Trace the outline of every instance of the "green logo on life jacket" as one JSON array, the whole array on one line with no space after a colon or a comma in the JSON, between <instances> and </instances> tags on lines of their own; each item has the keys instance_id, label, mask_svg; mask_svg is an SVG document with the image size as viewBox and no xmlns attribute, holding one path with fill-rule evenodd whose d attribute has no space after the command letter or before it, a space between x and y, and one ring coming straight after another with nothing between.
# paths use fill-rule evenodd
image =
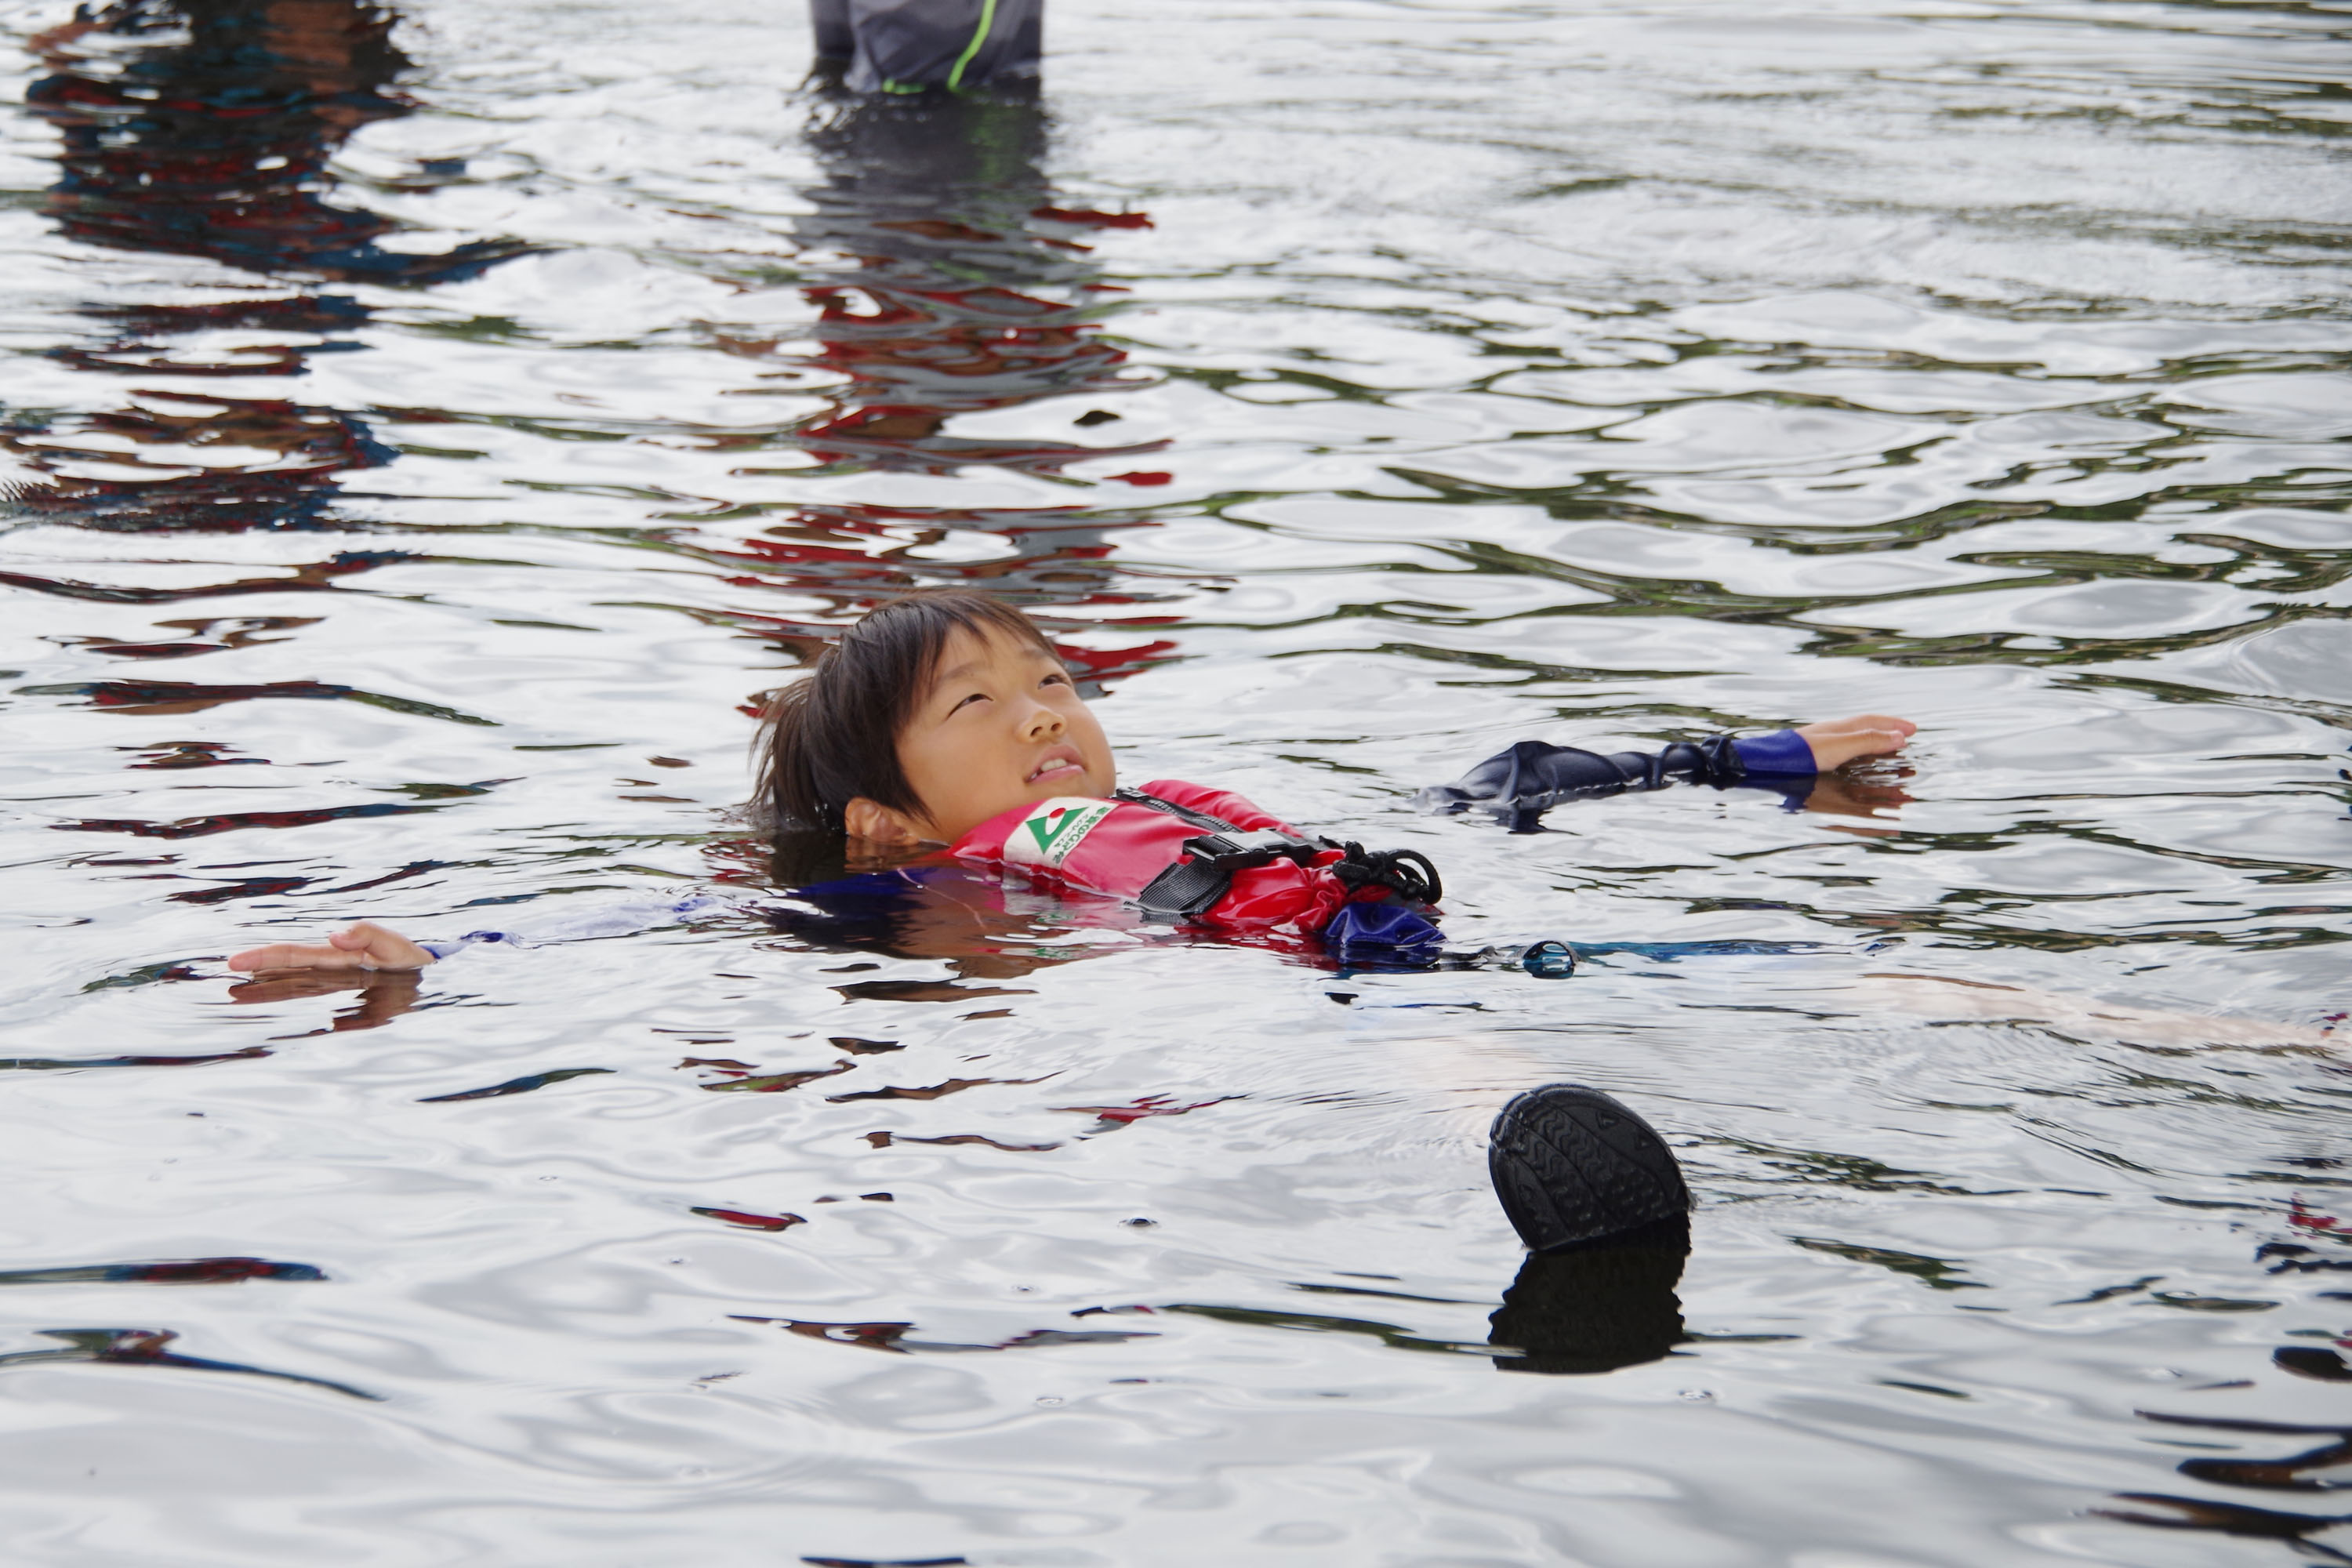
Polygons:
<instances>
[{"instance_id":1,"label":"green logo on life jacket","mask_svg":"<svg viewBox=\"0 0 2352 1568\"><path fill-rule=\"evenodd\" d=\"M1013 862L1057 867L1063 864L1092 828L1112 812L1112 802L1066 796L1043 802L1019 826L1006 846L1006 858Z\"/></svg>"}]
</instances>

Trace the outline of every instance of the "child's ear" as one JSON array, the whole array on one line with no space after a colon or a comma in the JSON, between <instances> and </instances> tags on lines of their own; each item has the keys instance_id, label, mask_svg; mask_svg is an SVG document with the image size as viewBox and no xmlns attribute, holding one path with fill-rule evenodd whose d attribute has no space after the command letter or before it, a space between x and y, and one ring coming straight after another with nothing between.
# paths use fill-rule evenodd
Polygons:
<instances>
[{"instance_id":1,"label":"child's ear","mask_svg":"<svg viewBox=\"0 0 2352 1568\"><path fill-rule=\"evenodd\" d=\"M875 843L892 845L919 842L924 838L908 820L898 812L862 795L851 800L843 810L844 829L849 837Z\"/></svg>"}]
</instances>

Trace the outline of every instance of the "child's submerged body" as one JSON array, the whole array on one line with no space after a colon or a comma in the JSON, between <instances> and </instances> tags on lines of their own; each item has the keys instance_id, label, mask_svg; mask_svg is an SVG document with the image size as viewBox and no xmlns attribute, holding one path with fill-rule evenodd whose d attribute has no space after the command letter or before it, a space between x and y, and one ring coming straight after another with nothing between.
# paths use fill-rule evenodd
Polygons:
<instances>
[{"instance_id":1,"label":"child's submerged body","mask_svg":"<svg viewBox=\"0 0 2352 1568\"><path fill-rule=\"evenodd\" d=\"M1057 656L1025 616L976 595L940 595L886 605L852 627L771 710L760 800L781 826L818 826L884 852L933 845L970 867L1020 872L1034 882L1139 902L1148 914L1233 931L1296 932L1336 948L1433 952L1441 939L1431 919L1440 884L1425 859L1311 838L1235 794L1173 779L1120 791L1107 736ZM1874 715L1755 738L1606 757L1523 742L1424 798L1442 810L1478 805L1522 816L1564 795L1654 787L1677 780L1724 786L1748 782L1801 795L1816 774L1858 757L1898 751L1916 728L1901 720ZM368 921L315 945L277 944L233 955L234 969L410 969L431 963L442 953Z\"/></svg>"},{"instance_id":2,"label":"child's submerged body","mask_svg":"<svg viewBox=\"0 0 2352 1568\"><path fill-rule=\"evenodd\" d=\"M901 953L988 963L989 942L969 871L990 882L1012 872L1049 889L1119 900L1150 919L1180 920L1228 935L1298 945L1346 963L1413 967L1441 961L1435 869L1415 854L1385 855L1309 837L1234 793L1176 779L1120 790L1106 734L1057 656L1025 616L982 597L958 594L899 600L856 623L771 710L758 802L779 826L841 834L853 853L916 864L795 889L799 911L752 906L748 911L816 940ZM1755 737L1671 745L1660 753L1601 755L1524 741L1479 763L1456 783L1421 791L1424 810L1485 809L1523 824L1559 799L1685 783L1772 789L1799 803L1843 808L1822 775L1850 761L1900 751L1916 726L1891 716L1867 715ZM1867 975L1853 992L1857 1005L1932 1016L2038 1020L2167 1044L2330 1044L2328 1029L2244 1019L2204 1019L2094 1005L2005 987L1916 976ZM708 897L595 913L536 933L484 931L428 944L364 921L314 945L278 943L232 955L230 968L250 971L416 970L474 942L578 940L659 925L732 901Z\"/></svg>"}]
</instances>

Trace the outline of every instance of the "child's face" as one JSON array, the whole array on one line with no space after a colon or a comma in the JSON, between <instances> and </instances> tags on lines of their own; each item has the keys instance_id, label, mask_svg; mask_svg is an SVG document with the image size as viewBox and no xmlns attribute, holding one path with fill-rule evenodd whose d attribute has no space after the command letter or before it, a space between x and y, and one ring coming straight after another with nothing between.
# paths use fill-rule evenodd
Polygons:
<instances>
[{"instance_id":1,"label":"child's face","mask_svg":"<svg viewBox=\"0 0 2352 1568\"><path fill-rule=\"evenodd\" d=\"M1033 646L1002 636L979 637L959 630L943 649L929 691L897 741L898 758L927 816L908 824L920 837L951 843L973 827L1015 806L1055 796L1108 796L1116 784L1108 738L1057 659Z\"/></svg>"}]
</instances>

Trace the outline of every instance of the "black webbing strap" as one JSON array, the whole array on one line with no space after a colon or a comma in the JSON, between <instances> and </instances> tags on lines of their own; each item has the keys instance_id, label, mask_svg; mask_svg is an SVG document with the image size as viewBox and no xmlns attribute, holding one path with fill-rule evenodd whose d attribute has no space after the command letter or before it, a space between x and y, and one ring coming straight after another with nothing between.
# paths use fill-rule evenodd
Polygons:
<instances>
[{"instance_id":1,"label":"black webbing strap","mask_svg":"<svg viewBox=\"0 0 2352 1568\"><path fill-rule=\"evenodd\" d=\"M1433 865L1416 850L1366 852L1360 844L1305 839L1281 831L1244 829L1224 820L1138 790L1120 787L1113 797L1170 815L1208 831L1183 843L1187 858L1164 868L1138 896L1147 915L1190 920L1208 911L1228 893L1234 873L1286 858L1304 867L1328 850L1340 850L1343 858L1329 868L1350 890L1371 884L1386 888L1411 902L1434 905L1443 896L1443 882Z\"/></svg>"},{"instance_id":2,"label":"black webbing strap","mask_svg":"<svg viewBox=\"0 0 2352 1568\"><path fill-rule=\"evenodd\" d=\"M1211 832L1234 833L1244 831L1236 825L1204 812L1199 811L1131 787L1120 786L1114 790L1113 798L1131 804L1135 804L1175 816L1192 826Z\"/></svg>"}]
</instances>

